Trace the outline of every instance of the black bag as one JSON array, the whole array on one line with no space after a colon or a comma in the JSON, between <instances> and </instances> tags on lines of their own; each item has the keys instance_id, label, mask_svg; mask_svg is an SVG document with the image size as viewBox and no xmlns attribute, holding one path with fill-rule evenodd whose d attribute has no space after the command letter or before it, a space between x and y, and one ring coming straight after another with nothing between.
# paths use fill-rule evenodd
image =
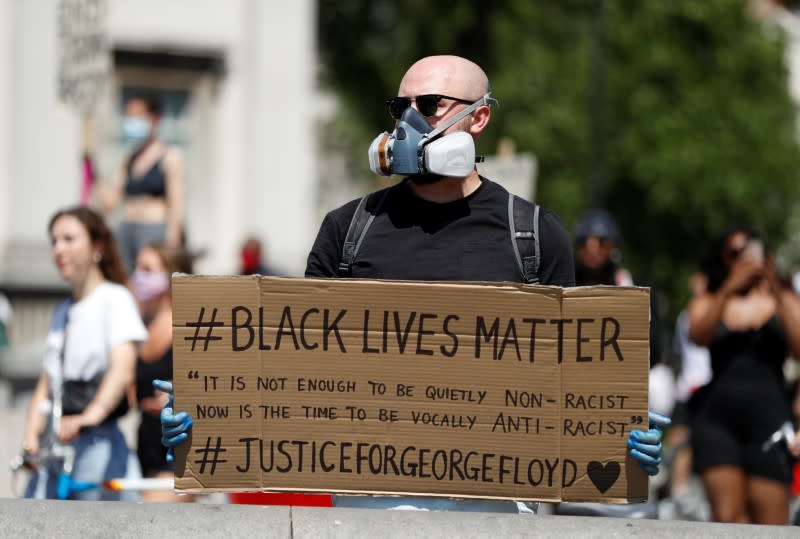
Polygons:
<instances>
[{"instance_id":1,"label":"black bag","mask_svg":"<svg viewBox=\"0 0 800 539\"><path fill-rule=\"evenodd\" d=\"M105 373L101 373L90 380L63 380L61 393L62 415L76 415L82 413L92 401L100 386ZM54 326L63 328L64 335L60 353L60 359L63 373L64 356L66 347L66 336L68 317L68 309L72 301L68 300L60 306L55 315ZM124 394L117 407L108 414L103 423L115 420L127 414L129 409L127 396Z\"/></svg>"},{"instance_id":2,"label":"black bag","mask_svg":"<svg viewBox=\"0 0 800 539\"><path fill-rule=\"evenodd\" d=\"M89 381L75 380L64 380L62 386L62 415L73 415L82 413L91 402L96 394L99 387L102 381L103 375L100 375ZM124 394L116 408L108 414L104 422L115 420L125 415L129 409L127 397Z\"/></svg>"}]
</instances>

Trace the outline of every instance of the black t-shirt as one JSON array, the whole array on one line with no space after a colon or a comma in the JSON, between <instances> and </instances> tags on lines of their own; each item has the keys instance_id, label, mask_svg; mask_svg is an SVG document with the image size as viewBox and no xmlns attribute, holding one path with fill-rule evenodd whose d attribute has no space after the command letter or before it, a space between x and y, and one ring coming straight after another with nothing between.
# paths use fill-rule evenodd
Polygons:
<instances>
[{"instance_id":1,"label":"black t-shirt","mask_svg":"<svg viewBox=\"0 0 800 539\"><path fill-rule=\"evenodd\" d=\"M406 182L390 188L382 208L368 229L352 267L352 276L359 278L417 280L488 281L522 281L522 276L515 258L509 232L508 193L503 187L482 177L482 185L468 197L447 203L434 203L420 198L413 193ZM575 285L574 264L571 243L558 215L542 207L539 213L539 229L541 261L539 274L541 284L567 287ZM326 215L308 258L306 277L336 277L346 233L359 201L354 200ZM371 202L376 203L380 196L371 197Z\"/></svg>"}]
</instances>

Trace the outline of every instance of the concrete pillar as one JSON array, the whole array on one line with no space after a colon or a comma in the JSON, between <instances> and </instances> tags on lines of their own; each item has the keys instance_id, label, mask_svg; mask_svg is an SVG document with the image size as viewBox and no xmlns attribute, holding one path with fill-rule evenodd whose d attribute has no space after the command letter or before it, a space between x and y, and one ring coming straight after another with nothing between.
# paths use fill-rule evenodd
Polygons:
<instances>
[{"instance_id":1,"label":"concrete pillar","mask_svg":"<svg viewBox=\"0 0 800 539\"><path fill-rule=\"evenodd\" d=\"M315 117L316 79L315 26L316 8L313 0L301 0L288 3L254 2L249 5L251 15L248 30L248 70L251 75L247 96L247 160L246 195L244 202L244 225L247 232L254 232L265 240L269 260L291 274L303 274L307 254L316 233L314 195L316 187L316 149Z\"/></svg>"},{"instance_id":2,"label":"concrete pillar","mask_svg":"<svg viewBox=\"0 0 800 539\"><path fill-rule=\"evenodd\" d=\"M13 7L10 0L0 0L0 118L9 118L11 113L10 76L12 57L12 11ZM10 143L11 122L5 122L0 127L0 260L2 260L7 246L10 222L10 172L11 168L9 147Z\"/></svg>"},{"instance_id":3,"label":"concrete pillar","mask_svg":"<svg viewBox=\"0 0 800 539\"><path fill-rule=\"evenodd\" d=\"M2 275L11 275L13 281L23 281L27 284L59 282L49 256L46 228L48 220L55 210L78 202L80 183L80 118L78 113L58 102L57 85L56 2L13 2L11 46L3 49L14 56L7 63L10 67L8 88L14 102L5 118L12 129L9 135L10 169L7 193L8 207L7 234L10 239L3 261Z\"/></svg>"}]
</instances>

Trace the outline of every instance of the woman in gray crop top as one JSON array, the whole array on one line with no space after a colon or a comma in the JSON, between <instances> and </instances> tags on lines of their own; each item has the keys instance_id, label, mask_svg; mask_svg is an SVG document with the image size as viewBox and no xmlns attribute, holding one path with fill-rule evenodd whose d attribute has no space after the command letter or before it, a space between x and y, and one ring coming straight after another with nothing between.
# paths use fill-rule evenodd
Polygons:
<instances>
[{"instance_id":1,"label":"woman in gray crop top","mask_svg":"<svg viewBox=\"0 0 800 539\"><path fill-rule=\"evenodd\" d=\"M184 209L184 166L182 154L178 148L168 145L158 138L158 127L162 112L162 105L156 96L135 96L126 103L123 130L124 137L134 143L134 150L126 157L109 184L101 186L100 197L105 212L109 213L118 205L123 204L123 219L117 233L123 260L128 272L132 271L138 251L145 245L163 243L170 247L178 247L182 244Z\"/></svg>"}]
</instances>

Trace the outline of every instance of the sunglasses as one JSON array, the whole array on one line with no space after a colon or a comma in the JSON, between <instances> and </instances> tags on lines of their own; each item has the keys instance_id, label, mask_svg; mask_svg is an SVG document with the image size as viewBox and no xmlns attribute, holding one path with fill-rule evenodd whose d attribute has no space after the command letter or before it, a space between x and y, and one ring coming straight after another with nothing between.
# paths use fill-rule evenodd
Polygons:
<instances>
[{"instance_id":1,"label":"sunglasses","mask_svg":"<svg viewBox=\"0 0 800 539\"><path fill-rule=\"evenodd\" d=\"M746 246L743 246L738 248L732 248L726 249L723 253L723 258L732 261L737 260L744 251Z\"/></svg>"},{"instance_id":2,"label":"sunglasses","mask_svg":"<svg viewBox=\"0 0 800 539\"><path fill-rule=\"evenodd\" d=\"M418 110L423 116L428 117L435 115L438 109L439 102L443 99L447 99L464 104L472 104L475 100L468 100L440 94L426 94L417 96L413 98L405 97L393 97L386 100L390 114L394 119L399 120L406 109L411 106L411 102L416 102Z\"/></svg>"}]
</instances>

